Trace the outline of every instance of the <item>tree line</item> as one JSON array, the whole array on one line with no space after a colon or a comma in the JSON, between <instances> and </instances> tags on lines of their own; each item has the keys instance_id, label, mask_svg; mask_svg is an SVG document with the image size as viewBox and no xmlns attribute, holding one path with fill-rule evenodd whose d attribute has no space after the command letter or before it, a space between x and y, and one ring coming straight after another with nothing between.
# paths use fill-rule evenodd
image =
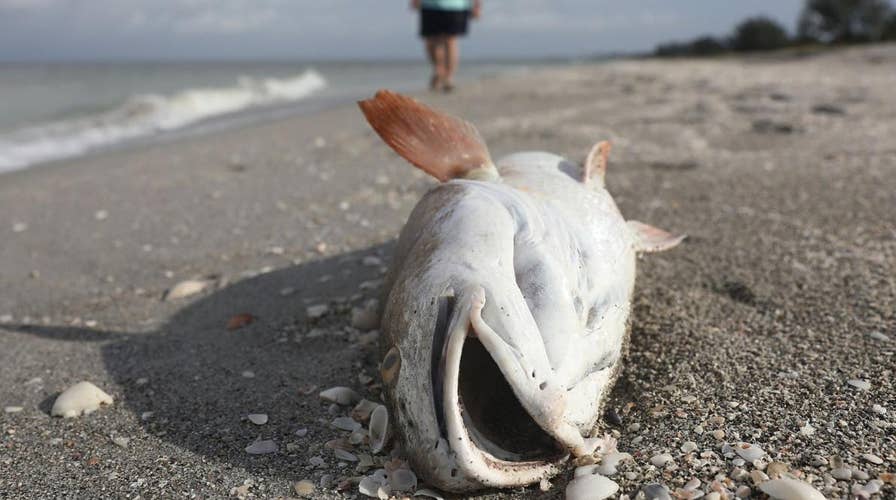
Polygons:
<instances>
[{"instance_id":1,"label":"tree line","mask_svg":"<svg viewBox=\"0 0 896 500\"><path fill-rule=\"evenodd\" d=\"M797 45L818 44L836 45L874 42L888 40L896 40L896 12L886 0L807 0L797 23L795 35L791 37L785 28L775 21L765 16L760 16L747 19L738 24L731 35L724 37L702 36L689 41L665 43L657 46L654 53L660 57L715 55L731 52L749 52L773 50Z\"/></svg>"}]
</instances>

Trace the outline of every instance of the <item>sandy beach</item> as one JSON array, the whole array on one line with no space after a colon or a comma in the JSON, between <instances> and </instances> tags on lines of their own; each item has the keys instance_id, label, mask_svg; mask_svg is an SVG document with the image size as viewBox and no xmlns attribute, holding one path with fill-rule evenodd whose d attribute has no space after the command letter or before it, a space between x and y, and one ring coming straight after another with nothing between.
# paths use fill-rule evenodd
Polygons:
<instances>
[{"instance_id":1,"label":"sandy beach","mask_svg":"<svg viewBox=\"0 0 896 500\"><path fill-rule=\"evenodd\" d=\"M0 408L0 498L268 498L297 496L294 483L307 479L316 484L315 498L357 497L357 464L340 461L325 443L347 435L329 422L350 410L320 401L319 390L349 385L367 399L379 400L375 335L351 328L350 310L377 296L394 240L415 203L434 182L383 146L354 106L347 105L317 113L42 166L0 175ZM804 56L793 54L707 60L633 60L552 68L467 83L453 95L419 95L420 99L475 122L496 157L520 150L549 150L581 162L592 143L605 138L615 143L606 181L624 215L690 236L679 248L640 259L630 348L602 425L634 459L619 466L620 493L635 499L645 485L659 483L683 498L722 489L760 496L756 483L787 470L833 499L883 480L873 498L896 498L896 262L896 45L883 45ZM77 419L50 417L54 396L80 380L89 380L116 398L113 405ZM483 498L562 498L571 469L545 493L535 487L483 494ZM163 300L167 290L183 280L204 280L207 289L183 299ZM744 441L766 452L757 464L746 462L731 449ZM252 456L245 448L257 440L274 440L278 452ZM240 314L252 315L249 325L229 329L227 323ZM268 423L256 426L246 415L268 414ZM326 305L320 318L308 316L308 307ZM672 457L659 467L650 460L665 453ZM681 489L695 478L701 483L689 493Z\"/></svg>"}]
</instances>

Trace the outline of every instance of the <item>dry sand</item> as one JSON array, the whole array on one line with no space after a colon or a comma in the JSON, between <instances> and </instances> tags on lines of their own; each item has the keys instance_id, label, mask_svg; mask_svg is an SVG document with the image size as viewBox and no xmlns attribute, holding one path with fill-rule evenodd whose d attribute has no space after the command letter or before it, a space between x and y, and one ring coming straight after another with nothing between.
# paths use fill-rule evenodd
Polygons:
<instances>
[{"instance_id":1,"label":"dry sand","mask_svg":"<svg viewBox=\"0 0 896 500\"><path fill-rule=\"evenodd\" d=\"M385 149L351 105L316 114L46 166L0 176L0 323L0 406L23 410L0 414L0 498L37 498L291 496L296 481L356 475L351 465L340 464L324 443L347 433L329 428L334 415L309 387L350 386L372 399L377 393L363 382L376 372L374 359L357 333L347 330L350 307L375 294L382 268L363 256L388 258L394 237L417 199L433 183ZM642 259L634 310L632 346L604 423L635 460L619 467L620 492L634 497L646 483L661 483L674 491L696 477L706 493L714 480L729 477L727 488L755 487L749 474L756 466L725 456L725 443L751 442L833 499L896 468L896 77L896 46L882 46L801 58L790 56L704 61L630 61L559 68L471 83L452 96L422 96L477 123L496 156L522 149L547 149L579 160L596 139L615 141L607 180L625 215L691 236L681 248ZM115 398L115 404L83 417L62 420L48 416L55 395L79 380L90 380ZM185 299L162 301L166 289L191 277L214 281L206 291ZM497 498L561 497L568 473L546 495L534 488L487 494ZM244 449L258 438L276 442L278 453L252 456ZM225 328L232 316L248 312L256 320L237 330ZM851 481L831 478L838 457L853 471ZM310 321L306 307L329 303L325 317ZM662 452L674 460L658 469L649 459ZM260 427L244 418L251 412L270 416ZM896 487L890 483L877 497L894 499ZM850 378L868 381L867 391L848 385ZM315 495L324 499L341 495L318 487ZM687 454L679 448L691 440L697 451ZM318 469L308 463L316 455L325 461ZM861 457L876 454L881 465Z\"/></svg>"}]
</instances>

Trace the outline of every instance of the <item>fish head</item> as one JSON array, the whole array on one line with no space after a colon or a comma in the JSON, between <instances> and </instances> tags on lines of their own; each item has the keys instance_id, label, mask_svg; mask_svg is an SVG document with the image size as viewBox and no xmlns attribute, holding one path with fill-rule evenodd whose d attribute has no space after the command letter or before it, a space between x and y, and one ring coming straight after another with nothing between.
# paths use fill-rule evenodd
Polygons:
<instances>
[{"instance_id":1,"label":"fish head","mask_svg":"<svg viewBox=\"0 0 896 500\"><path fill-rule=\"evenodd\" d=\"M487 487L513 487L534 483L558 473L570 458L612 449L612 440L595 435L595 425L621 366L621 354L627 335L636 253L675 247L682 238L642 223L625 221L603 184L610 144L595 144L582 165L545 153L527 153L494 163L474 126L397 94L382 92L360 105L372 127L401 156L443 182L420 200L401 233L387 281L382 324L384 355L380 370L392 420L405 457L426 482L446 491L467 492Z\"/></svg>"}]
</instances>

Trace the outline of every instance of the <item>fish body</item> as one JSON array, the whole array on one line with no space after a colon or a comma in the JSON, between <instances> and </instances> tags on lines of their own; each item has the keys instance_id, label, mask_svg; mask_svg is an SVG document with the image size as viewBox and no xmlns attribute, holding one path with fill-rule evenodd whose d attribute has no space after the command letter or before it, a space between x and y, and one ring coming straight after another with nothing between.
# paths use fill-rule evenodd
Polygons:
<instances>
[{"instance_id":1,"label":"fish body","mask_svg":"<svg viewBox=\"0 0 896 500\"><path fill-rule=\"evenodd\" d=\"M518 153L493 162L473 126L425 107L408 98L382 92L361 106L372 126L399 154L444 181L422 197L400 235L387 283L382 322L385 355L381 367L387 397L405 454L416 472L436 487L455 492L530 484L557 473L571 456L591 455L602 441L594 433L603 403L616 378L627 339L637 251L671 248L682 239L641 223L626 222L603 183L609 145L601 142L592 149L584 168L554 154L539 152Z\"/></svg>"}]
</instances>

